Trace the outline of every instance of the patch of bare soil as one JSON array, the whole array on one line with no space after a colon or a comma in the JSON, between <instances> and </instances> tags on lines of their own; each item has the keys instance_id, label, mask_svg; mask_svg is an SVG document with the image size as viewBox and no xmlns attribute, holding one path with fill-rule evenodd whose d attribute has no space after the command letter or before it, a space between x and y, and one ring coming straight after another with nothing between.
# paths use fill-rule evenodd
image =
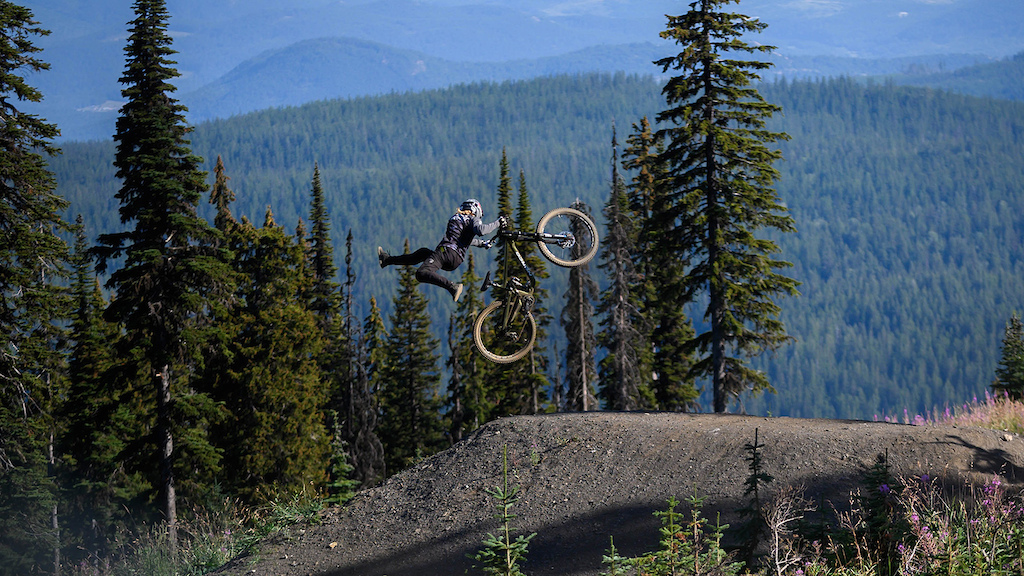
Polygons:
<instances>
[{"instance_id":1,"label":"patch of bare soil","mask_svg":"<svg viewBox=\"0 0 1024 576\"><path fill-rule=\"evenodd\" d=\"M239 558L217 573L226 575L325 576L417 576L482 574L467 556L477 552L486 533L497 531L492 500L485 491L501 484L503 448L507 447L511 481L523 487L516 508L518 533L537 532L522 568L530 575L597 576L611 536L623 556L637 555L656 548L660 523L652 512L663 510L669 497L705 496L704 516L736 523L735 511L747 503L743 496L748 470L746 444L754 442L755 428L763 445L763 470L775 478L767 491L798 485L810 499L848 509L851 493L860 489L862 474L886 453L894 475L907 477L928 474L954 486L986 482L996 474L1017 487L1024 487L1024 439L1014 434L971 427L915 426L875 422L702 414L601 412L511 417L488 423L464 441L362 493L344 508L324 511L322 523L272 538L251 555Z\"/></svg>"}]
</instances>

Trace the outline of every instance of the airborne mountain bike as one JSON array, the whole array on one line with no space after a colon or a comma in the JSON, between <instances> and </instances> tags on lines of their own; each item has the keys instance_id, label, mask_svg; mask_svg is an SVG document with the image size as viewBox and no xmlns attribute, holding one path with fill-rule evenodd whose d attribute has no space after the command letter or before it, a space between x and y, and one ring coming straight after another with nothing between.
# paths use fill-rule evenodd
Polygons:
<instances>
[{"instance_id":1,"label":"airborne mountain bike","mask_svg":"<svg viewBox=\"0 0 1024 576\"><path fill-rule=\"evenodd\" d=\"M598 250L598 233L593 220L581 211L571 208L557 208L545 214L538 223L535 232L517 230L504 220L494 240L505 243L505 252L502 259L500 280L492 280L490 270L486 274L481 290L485 292L490 287L494 301L483 309L476 318L473 329L474 343L482 355L492 362L504 364L516 361L527 355L536 342L536 324L533 312L536 279L517 247L519 242L535 242L546 259L560 267L577 267L591 260Z\"/></svg>"}]
</instances>

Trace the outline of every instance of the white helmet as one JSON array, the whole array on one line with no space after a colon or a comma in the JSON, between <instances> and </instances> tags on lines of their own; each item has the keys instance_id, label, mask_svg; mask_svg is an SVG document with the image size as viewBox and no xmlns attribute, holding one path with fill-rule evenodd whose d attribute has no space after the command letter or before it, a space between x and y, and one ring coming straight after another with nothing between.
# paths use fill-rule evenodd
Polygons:
<instances>
[{"instance_id":1,"label":"white helmet","mask_svg":"<svg viewBox=\"0 0 1024 576\"><path fill-rule=\"evenodd\" d=\"M472 213L474 217L481 218L483 214L482 207L479 201L475 199L467 199L462 203L460 207L460 211L467 211Z\"/></svg>"}]
</instances>

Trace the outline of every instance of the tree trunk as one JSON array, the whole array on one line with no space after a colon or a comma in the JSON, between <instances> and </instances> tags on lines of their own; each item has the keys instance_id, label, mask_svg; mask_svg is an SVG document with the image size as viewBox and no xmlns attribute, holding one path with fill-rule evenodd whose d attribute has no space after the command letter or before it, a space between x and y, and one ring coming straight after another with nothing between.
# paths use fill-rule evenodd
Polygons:
<instances>
[{"instance_id":1,"label":"tree trunk","mask_svg":"<svg viewBox=\"0 0 1024 576\"><path fill-rule=\"evenodd\" d=\"M582 273L577 269L574 274L577 280L576 288L578 296L577 309L579 348L579 356L580 384L582 397L581 402L581 407L582 411L589 411L589 384L587 378L587 365L586 361L587 355L586 343L587 339L584 322L585 314L584 307L584 293L583 289L584 283Z\"/></svg>"},{"instance_id":2,"label":"tree trunk","mask_svg":"<svg viewBox=\"0 0 1024 576\"><path fill-rule=\"evenodd\" d=\"M59 525L58 504L55 501L51 510L51 525L54 537L53 552L54 569L53 574L56 576L60 576L61 556L60 534ZM51 429L48 447L48 461L50 466L51 474L53 474L56 466L54 448L54 435Z\"/></svg>"},{"instance_id":3,"label":"tree trunk","mask_svg":"<svg viewBox=\"0 0 1024 576\"><path fill-rule=\"evenodd\" d=\"M157 404L157 436L160 444L159 448L161 456L160 461L165 510L165 520L167 524L169 547L169 551L172 561L176 562L177 542L176 501L175 482L173 468L173 440L171 428L171 417L170 412L171 398L169 366L164 364L161 371L156 374L154 381L156 386Z\"/></svg>"},{"instance_id":4,"label":"tree trunk","mask_svg":"<svg viewBox=\"0 0 1024 576\"><path fill-rule=\"evenodd\" d=\"M726 380L724 319L725 315L725 279L720 277L720 250L718 233L720 228L719 215L719 204L721 200L718 188L716 153L717 145L714 132L716 107L713 96L715 92L712 75L713 58L708 58L703 61L704 119L707 131L705 143L706 208L708 217L707 232L707 256L711 274L709 290L712 340L713 390L713 410L717 413L726 412L726 397L725 384ZM709 28L706 24L703 32L705 36L704 43L709 46L711 42ZM709 10L708 3L704 2L701 6L705 16Z\"/></svg>"}]
</instances>

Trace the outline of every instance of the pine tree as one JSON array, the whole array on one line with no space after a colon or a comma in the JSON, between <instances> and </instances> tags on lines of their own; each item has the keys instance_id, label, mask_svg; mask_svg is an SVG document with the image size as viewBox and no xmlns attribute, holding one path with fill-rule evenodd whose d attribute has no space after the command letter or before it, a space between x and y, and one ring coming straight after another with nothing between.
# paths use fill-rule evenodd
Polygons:
<instances>
[{"instance_id":1,"label":"pine tree","mask_svg":"<svg viewBox=\"0 0 1024 576\"><path fill-rule=\"evenodd\" d=\"M489 363L476 353L474 346L472 332L475 319L484 306L482 295L478 289L482 280L476 273L473 252L467 253L466 268L460 280L465 286L464 292L457 305L455 314L451 317L448 334L448 345L450 352L448 363L451 374L449 381L445 415L448 425L451 442L455 443L463 439L464 435L492 419L495 403L488 381Z\"/></svg>"},{"instance_id":2,"label":"pine tree","mask_svg":"<svg viewBox=\"0 0 1024 576\"><path fill-rule=\"evenodd\" d=\"M509 163L506 150L503 147L502 154L499 166L499 182L496 190L497 194L497 207L499 216L504 216L511 219L514 212L514 207L512 201L512 180ZM502 262L503 253L499 251L496 261Z\"/></svg>"},{"instance_id":3,"label":"pine tree","mask_svg":"<svg viewBox=\"0 0 1024 576\"><path fill-rule=\"evenodd\" d=\"M642 280L639 289L643 317L647 320L644 338L649 341L647 353L651 359L650 374L643 379L649 382L656 408L671 411L685 411L694 407L698 396L693 379L688 373L692 363L692 354L683 347L695 334L684 310L688 300L682 285L687 262L679 258L674 247L673 229L676 217L665 186L666 167L659 155L663 147L661 135L652 131L645 116L627 140L623 166L635 172L628 187L629 207L636 221L642 223L637 237L637 272Z\"/></svg>"},{"instance_id":4,"label":"pine tree","mask_svg":"<svg viewBox=\"0 0 1024 576\"><path fill-rule=\"evenodd\" d=\"M1005 394L1010 398L1018 401L1024 399L1024 327L1018 314L1013 313L1006 327L1003 340L1003 344L999 366L996 371L996 378L991 386L994 392L1000 395Z\"/></svg>"},{"instance_id":5,"label":"pine tree","mask_svg":"<svg viewBox=\"0 0 1024 576\"><path fill-rule=\"evenodd\" d=\"M345 292L338 282L330 224L319 167L315 163L311 189L311 199L309 248L313 282L311 293L311 306L323 335L325 347L318 359L321 372L329 384L328 427L336 437L331 441L336 450L331 460L357 461L357 455L352 452L356 434L357 418L353 396L356 392L357 362L355 344L359 335L352 333L352 323L344 304ZM354 282L351 260L351 244L349 244L348 263L348 282ZM342 485L344 478L332 478L332 483Z\"/></svg>"},{"instance_id":6,"label":"pine tree","mask_svg":"<svg viewBox=\"0 0 1024 576\"><path fill-rule=\"evenodd\" d=\"M329 331L331 322L342 313L339 291L339 285L336 280L337 268L334 262L334 250L330 232L330 220L326 206L319 167L315 164L311 190L311 210L310 217L311 227L309 240L311 253L310 257L314 280L312 295L313 302L312 306L326 332Z\"/></svg>"},{"instance_id":7,"label":"pine tree","mask_svg":"<svg viewBox=\"0 0 1024 576\"><path fill-rule=\"evenodd\" d=\"M370 297L370 311L364 320L361 344L360 348L365 351L365 360L364 364L367 377L370 383L370 389L375 396L379 396L384 376L388 368L387 343L389 335L384 322L382 313L375 297Z\"/></svg>"},{"instance_id":8,"label":"pine tree","mask_svg":"<svg viewBox=\"0 0 1024 576\"><path fill-rule=\"evenodd\" d=\"M122 184L116 197L120 202L121 222L131 227L126 231L101 235L95 252L99 257L99 272L104 272L109 261L122 260L124 266L110 274L107 286L116 292L107 310L107 318L122 322L126 336L122 358L137 358L138 372L150 383L155 421L159 500L168 532L171 557L176 555L177 498L175 429L179 424L190 427L186 435L178 437L190 450L192 462L181 462L191 470L215 468L217 459L203 430L192 424L206 421L195 412L211 407L204 396L190 391L188 379L202 359L198 346L202 339L203 316L220 295L231 291L231 275L224 258L215 247L218 232L197 214L198 202L206 187L200 159L191 152L183 106L169 95L175 88L169 83L178 75L168 57L174 53L167 30L168 15L163 0L136 0L125 54L127 62L122 78L124 103L117 121L115 167Z\"/></svg>"},{"instance_id":9,"label":"pine tree","mask_svg":"<svg viewBox=\"0 0 1024 576\"><path fill-rule=\"evenodd\" d=\"M498 417L516 414L540 413L548 401L540 395L550 387L545 374L547 359L543 352L543 342L546 335L545 327L550 324L551 318L544 306L546 291L537 286L534 292L534 303L533 312L537 325L537 343L526 358L514 363L493 367L491 378L497 384L494 394L496 405L493 416ZM524 172L520 171L518 193L518 205L514 207L512 200L512 182L509 172L509 163L503 151L500 167L499 184L497 189L499 214L513 220L517 229L531 231L534 225ZM517 246L527 265L538 281L548 276L544 262L539 255L535 245L528 243L522 243ZM503 274L504 255L512 248L502 241L497 252L496 260L499 275ZM517 259L513 256L511 274L520 276L524 274L518 267ZM500 278L503 283L508 279Z\"/></svg>"},{"instance_id":10,"label":"pine tree","mask_svg":"<svg viewBox=\"0 0 1024 576\"><path fill-rule=\"evenodd\" d=\"M654 400L644 375L650 373L650 355L648 322L642 315L642 279L635 264L639 259L638 230L630 211L625 183L618 170L619 163L616 138L613 129L611 192L603 211L607 225L599 268L605 271L608 278L608 287L600 296L597 312L601 317L601 330L597 336L597 343L608 352L598 365L601 384L600 397L608 410L631 410L654 407Z\"/></svg>"},{"instance_id":11,"label":"pine tree","mask_svg":"<svg viewBox=\"0 0 1024 576\"><path fill-rule=\"evenodd\" d=\"M229 449L224 454L224 468L230 489L248 501L258 501L279 495L296 493L309 486L324 486L329 440L322 412L327 401L327 388L315 359L323 346L323 337L305 295L309 293L311 280L306 253L298 242L275 223L272 213L268 210L263 227L257 230L243 220L239 233L249 241L236 250L236 267L245 280L239 287L236 306L231 312L238 326L230 347L230 363L224 372L222 389L230 392L223 399L232 416L219 431L218 436Z\"/></svg>"},{"instance_id":12,"label":"pine tree","mask_svg":"<svg viewBox=\"0 0 1024 576\"><path fill-rule=\"evenodd\" d=\"M540 281L549 277L546 261L541 257L535 243L523 243L520 247L520 251L528 267L538 281L538 285L535 289L533 311L537 326L536 343L527 357L530 362L513 363L510 367L518 369L520 385L519 389L529 394L530 404L525 412L535 414L544 411L548 401L545 391L551 386L546 376L548 359L544 352L544 345L547 335L547 328L553 319L546 306L548 291L540 286ZM521 169L519 175L518 198L515 219L517 228L521 230L534 230L535 224L525 174Z\"/></svg>"},{"instance_id":13,"label":"pine tree","mask_svg":"<svg viewBox=\"0 0 1024 576\"><path fill-rule=\"evenodd\" d=\"M533 404L531 391L532 383L523 381L523 361L491 368L491 380L495 383L493 393L494 408L492 414L494 418L517 414L531 413ZM505 150L503 149L499 169L499 180L497 188L497 200L498 214L512 220L515 212L512 196L512 179L510 173L510 167ZM505 242L500 242L495 257L497 274L501 282L508 282L507 278L501 277L504 273L503 264L512 247ZM538 317L538 333L541 327ZM531 372L533 358L529 362ZM513 275L519 271L512 271ZM511 260L515 262L514 255Z\"/></svg>"},{"instance_id":14,"label":"pine tree","mask_svg":"<svg viewBox=\"0 0 1024 576\"><path fill-rule=\"evenodd\" d=\"M35 22L31 10L6 1L0 4L0 106L3 122L0 132L0 229L4 233L0 251L0 331L4 335L0 351L0 568L3 573L24 574L42 566L56 570L59 564L57 485L50 471L54 464L55 411L63 393L66 364L66 331L61 323L71 315L71 299L62 285L68 275L69 250L61 235L72 229L60 216L68 203L55 194L56 182L43 157L58 153L51 141L59 134L56 126L20 109L22 102L39 102L43 95L23 78L50 67L34 55L41 50L33 44L33 37L50 34Z\"/></svg>"},{"instance_id":15,"label":"pine tree","mask_svg":"<svg viewBox=\"0 0 1024 576\"><path fill-rule=\"evenodd\" d=\"M236 200L235 193L228 187L228 178L221 156L218 155L215 167L215 182L211 192L209 201L215 208L216 212L214 220L214 227L221 232L220 241L226 242L229 234L238 223L231 212L230 205Z\"/></svg>"},{"instance_id":16,"label":"pine tree","mask_svg":"<svg viewBox=\"0 0 1024 576\"><path fill-rule=\"evenodd\" d=\"M770 64L746 58L728 59L726 53L754 54L771 52L772 46L752 46L739 39L746 32L760 32L766 25L744 15L720 11L722 6L738 0L697 0L685 15L668 17L668 29L660 34L682 46L680 54L657 61L663 71L676 70L683 74L670 78L662 90L669 108L658 114L658 121L672 124L659 132L668 143L662 156L668 167L667 180L674 208L679 216L674 254L689 265L682 292L691 299L706 290L709 302L705 314L711 327L687 342L687 348L702 355L689 372L695 377L710 377L713 389L713 407L716 412L725 411L728 398L747 390L772 389L765 375L748 366L744 358L777 348L789 340L778 317L780 310L772 297L796 293L797 282L775 271L791 265L771 257L780 250L773 241L755 237L755 232L765 229L781 232L794 231L793 221L771 187L779 172L771 164L782 155L766 146L789 136L764 129L766 120L780 108L766 102L751 85Z\"/></svg>"},{"instance_id":17,"label":"pine tree","mask_svg":"<svg viewBox=\"0 0 1024 576\"><path fill-rule=\"evenodd\" d=\"M426 300L420 292L413 267L403 267L400 276L399 291L394 300L394 311L390 318L391 327L386 346L386 367L382 375L380 436L386 451L385 461L389 472L395 473L440 450L444 442L443 427L440 417L441 398L439 394L440 378L435 351L440 344L431 334ZM405 252L409 252L409 243L406 239Z\"/></svg>"},{"instance_id":18,"label":"pine tree","mask_svg":"<svg viewBox=\"0 0 1024 576\"><path fill-rule=\"evenodd\" d=\"M343 437L347 445L349 457L353 467L352 476L360 485L367 486L384 477L383 447L377 435L377 402L366 365L368 360L354 308L354 294L356 278L352 263L353 255L353 236L350 229L346 241L346 277L342 294L343 314L341 343L343 355L340 365L346 377L349 414L347 418L348 433Z\"/></svg>"},{"instance_id":19,"label":"pine tree","mask_svg":"<svg viewBox=\"0 0 1024 576\"><path fill-rule=\"evenodd\" d=\"M365 398L366 404L362 408L365 418L365 424L358 429L362 431L356 438L356 453L362 455L354 462L355 468L353 476L365 485L369 485L387 476L387 471L384 447L379 434L379 423L381 419L381 382L387 365L386 350L388 336L381 312L374 297L370 298L370 310L364 322L359 344L359 362L358 381L361 391L360 397Z\"/></svg>"},{"instance_id":20,"label":"pine tree","mask_svg":"<svg viewBox=\"0 0 1024 576\"><path fill-rule=\"evenodd\" d=\"M566 304L560 317L567 337L566 360L567 396L565 410L570 411L590 411L599 409L596 394L596 381L595 350L597 346L592 319L595 313L593 302L598 298L599 291L597 283L589 275L589 263L569 269L569 288L566 292ZM570 206L590 216L590 208L581 201L577 200Z\"/></svg>"}]
</instances>

